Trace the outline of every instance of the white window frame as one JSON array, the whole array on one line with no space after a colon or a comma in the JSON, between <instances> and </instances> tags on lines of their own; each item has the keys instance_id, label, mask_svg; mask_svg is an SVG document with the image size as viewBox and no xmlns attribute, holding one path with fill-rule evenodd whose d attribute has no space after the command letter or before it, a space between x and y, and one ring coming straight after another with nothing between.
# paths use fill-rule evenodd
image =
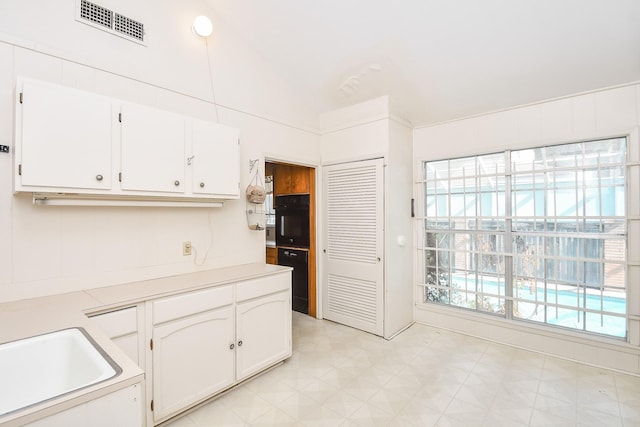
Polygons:
<instances>
[{"instance_id":1,"label":"white window frame","mask_svg":"<svg viewBox=\"0 0 640 427\"><path fill-rule=\"evenodd\" d=\"M627 187L625 192L626 202L627 242L625 271L626 275L626 293L627 305L626 316L627 332L626 341L634 345L640 345L640 249L637 243L631 243L640 241L640 195L640 153L640 146L638 136L638 130L634 129L630 134L604 135L573 142L582 142L621 137L627 138L626 172ZM424 226L425 212L421 212L424 206L425 188L424 180L418 180L418 198L417 236L417 268L416 307L428 309L431 304L423 302L425 269L423 256L424 250L421 241L426 231ZM451 310L458 310L447 306L439 306ZM573 141L567 141L556 145L569 144ZM569 330L575 332L582 335L581 330ZM461 154L460 158L474 156L470 154L466 156ZM425 160L418 162L423 165ZM546 327L545 323L538 324ZM607 335L602 336L606 339ZM553 144L544 144L548 146Z\"/></svg>"}]
</instances>

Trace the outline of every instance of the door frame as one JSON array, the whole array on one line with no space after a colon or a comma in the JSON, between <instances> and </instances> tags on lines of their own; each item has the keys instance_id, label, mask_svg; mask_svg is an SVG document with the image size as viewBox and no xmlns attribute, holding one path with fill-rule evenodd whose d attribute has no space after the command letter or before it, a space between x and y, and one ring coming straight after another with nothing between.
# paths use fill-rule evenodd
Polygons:
<instances>
[{"instance_id":1,"label":"door frame","mask_svg":"<svg viewBox=\"0 0 640 427\"><path fill-rule=\"evenodd\" d=\"M295 166L308 168L310 171L310 207L309 213L310 235L308 270L309 316L314 317L318 319L322 319L321 302L322 298L318 298L319 292L319 273L320 269L318 251L319 244L318 239L318 218L319 220L318 210L319 205L318 200L320 193L318 186L320 181L319 177L321 166L284 158L276 155L263 155L263 171L265 170L264 163L271 163Z\"/></svg>"}]
</instances>

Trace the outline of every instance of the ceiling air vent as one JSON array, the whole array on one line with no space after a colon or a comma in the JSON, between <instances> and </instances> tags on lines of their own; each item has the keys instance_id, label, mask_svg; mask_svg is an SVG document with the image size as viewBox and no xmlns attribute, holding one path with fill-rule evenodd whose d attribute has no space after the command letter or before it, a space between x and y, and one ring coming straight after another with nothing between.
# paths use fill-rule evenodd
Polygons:
<instances>
[{"instance_id":1,"label":"ceiling air vent","mask_svg":"<svg viewBox=\"0 0 640 427\"><path fill-rule=\"evenodd\" d=\"M143 24L134 20L119 14L115 12L115 17L114 28L115 30L138 40L143 41L144 29Z\"/></svg>"},{"instance_id":2,"label":"ceiling air vent","mask_svg":"<svg viewBox=\"0 0 640 427\"><path fill-rule=\"evenodd\" d=\"M112 28L113 18L113 12L110 10L90 2L83 0L81 2L81 9L80 14L81 18L88 20L96 24L101 25L110 29Z\"/></svg>"},{"instance_id":3,"label":"ceiling air vent","mask_svg":"<svg viewBox=\"0 0 640 427\"><path fill-rule=\"evenodd\" d=\"M80 0L77 18L80 22L86 23L95 27L140 43L144 42L144 27L142 23L94 3L84 0Z\"/></svg>"}]
</instances>

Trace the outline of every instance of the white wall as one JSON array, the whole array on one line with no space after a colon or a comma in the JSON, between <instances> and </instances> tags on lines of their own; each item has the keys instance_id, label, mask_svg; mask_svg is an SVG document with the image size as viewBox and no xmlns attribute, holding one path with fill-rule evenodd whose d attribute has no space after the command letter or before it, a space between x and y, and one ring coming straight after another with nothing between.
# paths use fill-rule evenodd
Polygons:
<instances>
[{"instance_id":1,"label":"white wall","mask_svg":"<svg viewBox=\"0 0 640 427\"><path fill-rule=\"evenodd\" d=\"M321 158L323 164L328 164L367 159L387 157L389 148L389 98L385 96L368 101L322 114L319 120L322 131L321 146Z\"/></svg>"},{"instance_id":2,"label":"white wall","mask_svg":"<svg viewBox=\"0 0 640 427\"><path fill-rule=\"evenodd\" d=\"M629 179L635 179L637 189L640 152L638 129L640 122L640 85L632 84L621 87L606 89L466 119L420 128L414 130L414 179L421 180L422 161L449 158L558 143L564 143L610 136L630 135L630 161L636 165L629 168ZM520 324L456 309L431 305L416 306L415 320L477 336L614 369L640 373L640 250L640 204L633 193L628 199L630 220L627 254L629 264L628 289L629 312L631 316L629 331L629 343L605 339L595 339L574 333L567 333L547 328L524 327ZM422 193L421 185L416 185L414 190L417 197ZM422 262L418 253L416 263Z\"/></svg>"},{"instance_id":3,"label":"white wall","mask_svg":"<svg viewBox=\"0 0 640 427\"><path fill-rule=\"evenodd\" d=\"M411 164L412 160L412 127L391 118L389 122L389 148L388 163L385 169L385 255L385 337L390 337L402 330L413 322L413 286L411 285L413 276L413 218L411 218L412 178Z\"/></svg>"},{"instance_id":4,"label":"white wall","mask_svg":"<svg viewBox=\"0 0 640 427\"><path fill-rule=\"evenodd\" d=\"M627 133L640 124L640 113L639 102L640 86L635 84L622 87L599 91L508 110L416 129L414 133L415 175L416 179L420 179L421 167L420 162L424 160L439 159L482 153L489 153L503 150L582 140L597 137Z\"/></svg>"},{"instance_id":5,"label":"white wall","mask_svg":"<svg viewBox=\"0 0 640 427\"><path fill-rule=\"evenodd\" d=\"M215 10L206 10L202 1L190 0L176 2L171 0L145 1L105 0L98 3L144 23L147 30L145 47L75 21L75 0L35 1L5 0L0 5L0 144L13 146L13 104L16 76L26 76L69 86L213 121L216 117L207 62L207 47L212 59L215 92L220 123L240 128L241 150L241 188L250 182L248 159L263 159L265 153L297 159L311 165L320 164L319 137L314 131L317 119L269 68L266 62L220 21L216 20ZM246 225L244 200L227 202L221 209L183 208L132 208L34 207L28 195L12 195L12 155L0 153L0 301L88 288L126 281L196 270L203 262L208 268L264 261L264 233L249 230ZM207 14L214 19L214 35L206 42L190 33L191 21L196 14ZM182 257L181 245L186 239L191 241L198 256Z\"/></svg>"},{"instance_id":6,"label":"white wall","mask_svg":"<svg viewBox=\"0 0 640 427\"><path fill-rule=\"evenodd\" d=\"M412 220L410 216L410 204L412 184L412 128L409 124L393 115L388 97L385 96L320 115L320 121L323 131L321 139L321 159L323 165L378 158L384 158L384 327L384 337L390 338L413 322L412 314L413 293L412 278L413 269L412 236ZM406 238L406 244L398 244L398 238Z\"/></svg>"},{"instance_id":7,"label":"white wall","mask_svg":"<svg viewBox=\"0 0 640 427\"><path fill-rule=\"evenodd\" d=\"M388 119L379 119L368 123L328 133L322 135L321 155L323 164L328 164L359 160L386 157L388 150Z\"/></svg>"}]
</instances>

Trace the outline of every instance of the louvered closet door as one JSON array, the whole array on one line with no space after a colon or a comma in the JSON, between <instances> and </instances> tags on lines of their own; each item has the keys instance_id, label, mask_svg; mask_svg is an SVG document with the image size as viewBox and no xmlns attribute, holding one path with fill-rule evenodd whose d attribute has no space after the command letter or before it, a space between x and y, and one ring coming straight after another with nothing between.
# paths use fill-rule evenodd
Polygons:
<instances>
[{"instance_id":1,"label":"louvered closet door","mask_svg":"<svg viewBox=\"0 0 640 427\"><path fill-rule=\"evenodd\" d=\"M383 264L381 259L383 252L383 163L381 159L367 161L355 162L326 167L324 175L325 225L325 268L323 292L323 317L328 319L378 335L383 335Z\"/></svg>"}]
</instances>

